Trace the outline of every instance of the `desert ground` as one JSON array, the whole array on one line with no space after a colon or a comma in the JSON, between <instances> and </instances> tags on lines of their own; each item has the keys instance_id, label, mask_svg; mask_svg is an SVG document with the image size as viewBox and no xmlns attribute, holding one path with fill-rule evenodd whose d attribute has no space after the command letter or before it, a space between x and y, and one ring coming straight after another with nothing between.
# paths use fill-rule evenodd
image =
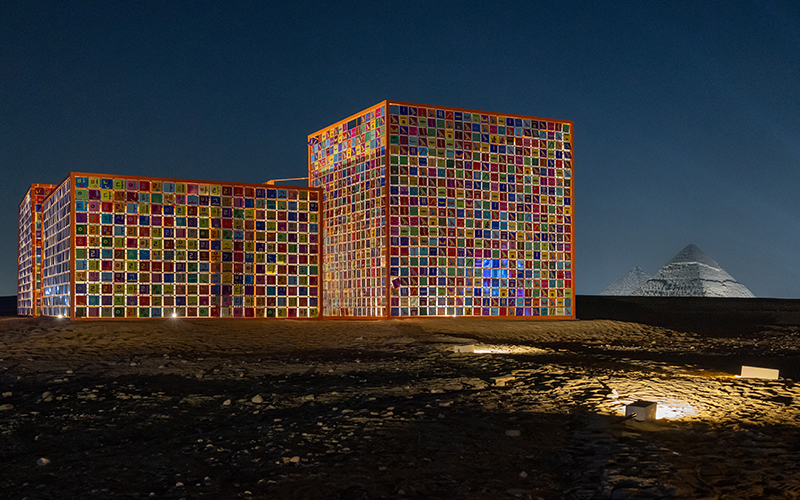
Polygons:
<instances>
[{"instance_id":1,"label":"desert ground","mask_svg":"<svg viewBox=\"0 0 800 500\"><path fill-rule=\"evenodd\" d=\"M800 306L797 301L647 302L578 297L578 321L547 321L472 319L422 319L371 321L202 320L74 321L45 318L0 317L0 497L11 499L195 498L306 499L593 499L688 498L751 499L800 498L800 384ZM643 422L624 417L624 406L640 399L658 402L658 420ZM737 378L743 364L782 370L779 380ZM474 346L475 352L455 353L462 346Z\"/></svg>"}]
</instances>

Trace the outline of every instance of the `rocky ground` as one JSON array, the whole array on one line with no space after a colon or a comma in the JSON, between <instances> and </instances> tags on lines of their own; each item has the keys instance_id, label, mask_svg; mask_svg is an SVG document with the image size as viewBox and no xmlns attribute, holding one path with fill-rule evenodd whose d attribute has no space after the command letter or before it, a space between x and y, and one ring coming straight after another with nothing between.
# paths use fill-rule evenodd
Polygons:
<instances>
[{"instance_id":1,"label":"rocky ground","mask_svg":"<svg viewBox=\"0 0 800 500\"><path fill-rule=\"evenodd\" d=\"M789 379L800 364L800 326L764 324L746 334L703 334L611 320L544 322L449 319L392 321L260 321L256 320L77 322L63 320L3 318L0 329L0 497L12 499L181 498L375 499L384 498L522 499L659 498L800 498L800 386ZM624 419L623 407L639 398L658 402L661 418L653 423ZM781 368L781 380L739 379L741 364ZM456 354L456 346L475 345L477 352Z\"/></svg>"}]
</instances>

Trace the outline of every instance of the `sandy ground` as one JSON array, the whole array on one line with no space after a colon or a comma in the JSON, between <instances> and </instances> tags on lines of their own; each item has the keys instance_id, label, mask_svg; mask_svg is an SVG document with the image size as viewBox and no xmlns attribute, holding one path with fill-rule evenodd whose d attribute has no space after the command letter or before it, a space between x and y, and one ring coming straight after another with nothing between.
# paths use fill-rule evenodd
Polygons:
<instances>
[{"instance_id":1,"label":"sandy ground","mask_svg":"<svg viewBox=\"0 0 800 500\"><path fill-rule=\"evenodd\" d=\"M261 498L334 499L421 498L577 498L800 498L800 387L791 380L800 374L800 326L762 325L745 333L703 334L611 320L544 322L447 319L392 321L260 321L254 320L79 322L49 319L1 318L0 335L0 497L12 499L131 498ZM624 406L640 398L658 402L660 420L642 423L622 417ZM773 381L736 378L742 364L780 368L783 379ZM474 344L478 353L454 354L454 348Z\"/></svg>"}]
</instances>

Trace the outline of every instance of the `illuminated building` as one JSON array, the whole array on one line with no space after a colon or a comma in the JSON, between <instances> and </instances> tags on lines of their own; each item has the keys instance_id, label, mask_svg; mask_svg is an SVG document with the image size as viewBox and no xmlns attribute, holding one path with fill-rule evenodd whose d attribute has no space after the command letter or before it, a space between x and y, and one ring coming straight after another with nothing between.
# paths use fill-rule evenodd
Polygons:
<instances>
[{"instance_id":1,"label":"illuminated building","mask_svg":"<svg viewBox=\"0 0 800 500\"><path fill-rule=\"evenodd\" d=\"M41 294L42 274L41 270L42 258L42 202L56 186L48 184L32 184L19 206L18 262L17 315L39 316L41 307Z\"/></svg>"},{"instance_id":2,"label":"illuminated building","mask_svg":"<svg viewBox=\"0 0 800 500\"><path fill-rule=\"evenodd\" d=\"M312 318L320 316L320 192L317 188L167 179L98 174L73 173L43 201L43 246L42 315L78 318L239 317Z\"/></svg>"},{"instance_id":3,"label":"illuminated building","mask_svg":"<svg viewBox=\"0 0 800 500\"><path fill-rule=\"evenodd\" d=\"M569 121L385 101L308 136L309 184L323 189L323 315L333 317L470 316L574 318L573 123Z\"/></svg>"},{"instance_id":4,"label":"illuminated building","mask_svg":"<svg viewBox=\"0 0 800 500\"><path fill-rule=\"evenodd\" d=\"M274 317L278 318L458 316L475 317L574 318L573 123L569 121L386 101L308 136L309 187L227 183L95 174L73 173L42 201L41 287L36 286L33 200L20 204L19 314L34 314L40 288L42 315L78 318L229 317Z\"/></svg>"}]
</instances>

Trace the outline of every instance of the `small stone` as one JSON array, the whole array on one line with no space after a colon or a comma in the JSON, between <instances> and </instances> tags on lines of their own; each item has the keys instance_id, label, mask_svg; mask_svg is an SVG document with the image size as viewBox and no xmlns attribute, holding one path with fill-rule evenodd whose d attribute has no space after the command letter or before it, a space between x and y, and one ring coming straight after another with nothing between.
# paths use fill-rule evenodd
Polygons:
<instances>
[{"instance_id":1,"label":"small stone","mask_svg":"<svg viewBox=\"0 0 800 500\"><path fill-rule=\"evenodd\" d=\"M226 399L223 403L222 402L223 406L230 406L232 403L231 399Z\"/></svg>"},{"instance_id":2,"label":"small stone","mask_svg":"<svg viewBox=\"0 0 800 500\"><path fill-rule=\"evenodd\" d=\"M179 481L180 482L176 482L175 486L178 487L183 487L184 485L184 483Z\"/></svg>"},{"instance_id":3,"label":"small stone","mask_svg":"<svg viewBox=\"0 0 800 500\"><path fill-rule=\"evenodd\" d=\"M73 374L73 370L66 370L66 373L69 374Z\"/></svg>"},{"instance_id":4,"label":"small stone","mask_svg":"<svg viewBox=\"0 0 800 500\"><path fill-rule=\"evenodd\" d=\"M300 462L300 458L299 456L295 456L290 459L291 464L292 463L296 463Z\"/></svg>"},{"instance_id":5,"label":"small stone","mask_svg":"<svg viewBox=\"0 0 800 500\"><path fill-rule=\"evenodd\" d=\"M46 458L43 457L37 460L37 465L41 466L45 466L49 464L50 462L50 460Z\"/></svg>"},{"instance_id":6,"label":"small stone","mask_svg":"<svg viewBox=\"0 0 800 500\"><path fill-rule=\"evenodd\" d=\"M518 437L521 435L521 431L519 430L506 430L506 435L512 437Z\"/></svg>"},{"instance_id":7,"label":"small stone","mask_svg":"<svg viewBox=\"0 0 800 500\"><path fill-rule=\"evenodd\" d=\"M2 404L4 405L0 405L0 411L7 410L11 410L15 407L11 404Z\"/></svg>"},{"instance_id":8,"label":"small stone","mask_svg":"<svg viewBox=\"0 0 800 500\"><path fill-rule=\"evenodd\" d=\"M47 391L43 393L42 394L41 396L43 399L48 397L51 396L51 392Z\"/></svg>"},{"instance_id":9,"label":"small stone","mask_svg":"<svg viewBox=\"0 0 800 500\"><path fill-rule=\"evenodd\" d=\"M526 471L521 471L519 475L519 477L523 478L523 479L527 477L528 475Z\"/></svg>"},{"instance_id":10,"label":"small stone","mask_svg":"<svg viewBox=\"0 0 800 500\"><path fill-rule=\"evenodd\" d=\"M504 387L516 380L516 377L509 375L504 376L496 377L493 378L494 385L500 387Z\"/></svg>"},{"instance_id":11,"label":"small stone","mask_svg":"<svg viewBox=\"0 0 800 500\"><path fill-rule=\"evenodd\" d=\"M131 362L130 365L132 367L137 366L137 363L133 362Z\"/></svg>"},{"instance_id":12,"label":"small stone","mask_svg":"<svg viewBox=\"0 0 800 500\"><path fill-rule=\"evenodd\" d=\"M251 400L253 403L258 404L262 403L263 402L263 398L259 395L255 395Z\"/></svg>"},{"instance_id":13,"label":"small stone","mask_svg":"<svg viewBox=\"0 0 800 500\"><path fill-rule=\"evenodd\" d=\"M12 392L3 392L2 395L4 397L10 397L12 396Z\"/></svg>"}]
</instances>

